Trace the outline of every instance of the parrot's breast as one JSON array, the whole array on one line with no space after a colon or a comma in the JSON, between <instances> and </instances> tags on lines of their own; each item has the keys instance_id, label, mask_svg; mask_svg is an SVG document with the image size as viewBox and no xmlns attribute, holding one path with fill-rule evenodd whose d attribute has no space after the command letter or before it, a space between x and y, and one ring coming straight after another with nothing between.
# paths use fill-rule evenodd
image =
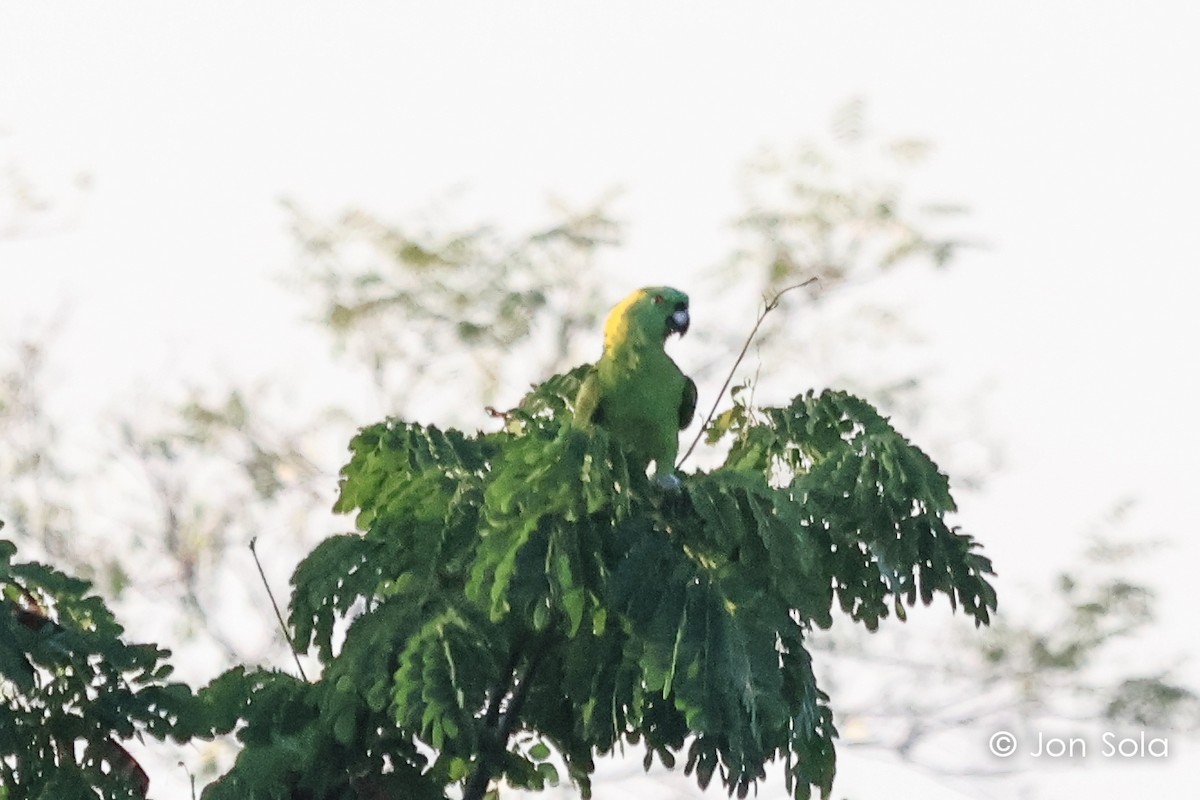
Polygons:
<instances>
[{"instance_id":1,"label":"parrot's breast","mask_svg":"<svg viewBox=\"0 0 1200 800\"><path fill-rule=\"evenodd\" d=\"M686 379L671 359L662 352L656 357L640 358L635 368L619 362L600 365L599 376L602 388L603 425L631 451L646 461L656 461L675 450L679 429L678 416Z\"/></svg>"}]
</instances>

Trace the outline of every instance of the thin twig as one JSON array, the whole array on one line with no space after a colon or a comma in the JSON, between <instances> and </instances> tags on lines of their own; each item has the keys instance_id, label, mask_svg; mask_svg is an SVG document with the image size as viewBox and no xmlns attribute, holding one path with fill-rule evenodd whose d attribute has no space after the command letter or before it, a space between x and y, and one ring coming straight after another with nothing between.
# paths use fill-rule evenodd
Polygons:
<instances>
[{"instance_id":1,"label":"thin twig","mask_svg":"<svg viewBox=\"0 0 1200 800\"><path fill-rule=\"evenodd\" d=\"M179 761L177 765L182 768L189 778L191 789L191 800L196 800L197 797L196 792L195 777L193 773L189 770L187 766L183 761Z\"/></svg>"},{"instance_id":2,"label":"thin twig","mask_svg":"<svg viewBox=\"0 0 1200 800\"><path fill-rule=\"evenodd\" d=\"M747 353L763 322L769 313L777 308L783 296L790 291L804 287L819 281L816 276L803 282L786 287L769 300L764 299L764 306L712 405L711 409L698 431L696 436L687 450L674 467L678 470L695 449L715 414L717 409L737 370Z\"/></svg>"},{"instance_id":3,"label":"thin twig","mask_svg":"<svg viewBox=\"0 0 1200 800\"><path fill-rule=\"evenodd\" d=\"M266 590L281 630L290 648L301 678L307 682L308 680L297 653L295 644L287 627L281 613L256 551L257 536L249 541L249 548L251 552L262 582Z\"/></svg>"}]
</instances>

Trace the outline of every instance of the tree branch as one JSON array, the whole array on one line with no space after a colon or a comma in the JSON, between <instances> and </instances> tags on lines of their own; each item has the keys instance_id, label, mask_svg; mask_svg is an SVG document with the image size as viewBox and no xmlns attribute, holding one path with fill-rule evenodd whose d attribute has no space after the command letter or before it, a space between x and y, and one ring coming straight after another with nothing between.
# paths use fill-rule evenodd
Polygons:
<instances>
[{"instance_id":1,"label":"tree branch","mask_svg":"<svg viewBox=\"0 0 1200 800\"><path fill-rule=\"evenodd\" d=\"M521 649L519 645L513 648L502 672L501 683L497 686L490 699L485 715L485 725L489 728L497 727L504 698L508 696L511 689L514 674L521 658Z\"/></svg>"},{"instance_id":2,"label":"tree branch","mask_svg":"<svg viewBox=\"0 0 1200 800\"><path fill-rule=\"evenodd\" d=\"M464 787L463 800L482 800L494 775L499 759L516 728L535 673L543 657L546 648L538 647L527 663L521 675L517 678L516 669L521 657L521 648L516 647L505 668L502 683L490 700L485 714L486 736L481 743L479 763ZM509 701L501 714L501 704L511 694Z\"/></svg>"}]
</instances>

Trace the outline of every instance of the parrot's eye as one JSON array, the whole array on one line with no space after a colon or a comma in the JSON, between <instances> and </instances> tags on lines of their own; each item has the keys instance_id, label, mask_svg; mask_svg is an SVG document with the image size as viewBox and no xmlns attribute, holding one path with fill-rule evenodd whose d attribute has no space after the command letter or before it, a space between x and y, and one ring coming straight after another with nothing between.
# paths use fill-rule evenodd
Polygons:
<instances>
[{"instance_id":1,"label":"parrot's eye","mask_svg":"<svg viewBox=\"0 0 1200 800\"><path fill-rule=\"evenodd\" d=\"M653 301L656 305L661 304L665 301L662 295L656 295L653 297Z\"/></svg>"}]
</instances>

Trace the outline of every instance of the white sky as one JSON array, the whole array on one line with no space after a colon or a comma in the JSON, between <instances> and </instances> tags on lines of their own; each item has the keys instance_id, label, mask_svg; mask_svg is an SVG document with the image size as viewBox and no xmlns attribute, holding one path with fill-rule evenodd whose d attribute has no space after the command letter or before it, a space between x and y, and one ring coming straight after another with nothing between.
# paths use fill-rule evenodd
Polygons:
<instances>
[{"instance_id":1,"label":"white sky","mask_svg":"<svg viewBox=\"0 0 1200 800\"><path fill-rule=\"evenodd\" d=\"M0 5L0 167L7 156L56 199L69 198L72 176L86 171L94 182L82 201L37 224L36 236L0 243L0 342L67 307L55 368L74 409L102 410L158 376L182 377L303 370L306 349L325 345L297 322L297 307L274 283L293 255L278 200L286 196L319 213L354 205L397 216L456 186L468 186L467 207L501 223L529 220L552 193L581 204L622 186L619 214L632 223L621 260L682 285L725 253L737 166L760 145L785 145L824 130L831 110L853 94L867 99L870 122L889 132L925 135L938 146L922 187L972 207L970 225L991 247L966 255L923 305L944 371L996 381L992 427L1002 433L1008 462L983 495L964 497L964 524L983 540L1012 586L1058 569L1077 548L1079 531L1124 496L1137 499L1136 531L1176 541L1158 577L1172 652L1200 653L1190 610L1199 548L1191 509L1200 439L1195 414L1200 188L1200 6L1191 3L885 4L747 3L539 3L135 4ZM715 298L696 298L695 319L716 313Z\"/></svg>"}]
</instances>

